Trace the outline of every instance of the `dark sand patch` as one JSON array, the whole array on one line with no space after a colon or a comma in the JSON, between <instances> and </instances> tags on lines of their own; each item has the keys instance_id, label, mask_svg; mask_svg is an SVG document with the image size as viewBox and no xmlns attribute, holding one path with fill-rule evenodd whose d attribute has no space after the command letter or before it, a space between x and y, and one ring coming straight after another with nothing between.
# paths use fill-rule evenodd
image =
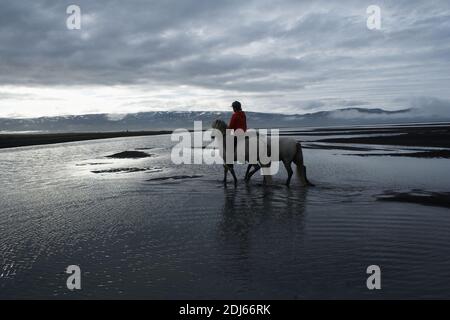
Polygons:
<instances>
[{"instance_id":1,"label":"dark sand patch","mask_svg":"<svg viewBox=\"0 0 450 320\"><path fill-rule=\"evenodd\" d=\"M310 135L320 135L324 134L328 135L332 134L335 135L340 133L345 135L348 134L356 134L397 133L402 133L422 131L428 131L432 130L445 132L449 130L450 123L436 123L422 124L406 123L404 124L385 124L366 126L362 127L349 125L350 126L332 127L321 127L310 129L301 129L283 130L280 134L288 133L290 135L298 134L303 135L305 134Z\"/></svg>"},{"instance_id":2,"label":"dark sand patch","mask_svg":"<svg viewBox=\"0 0 450 320\"><path fill-rule=\"evenodd\" d=\"M125 151L123 152L117 153L112 155L106 156L107 158L124 159L134 159L150 157L153 155L140 151Z\"/></svg>"},{"instance_id":3,"label":"dark sand patch","mask_svg":"<svg viewBox=\"0 0 450 320\"><path fill-rule=\"evenodd\" d=\"M171 131L131 131L127 132L95 132L73 133L56 133L34 134L0 134L0 148L8 148L25 146L40 145L71 142L90 140L117 138L126 137L147 136L167 134L171 134Z\"/></svg>"},{"instance_id":4,"label":"dark sand patch","mask_svg":"<svg viewBox=\"0 0 450 320\"><path fill-rule=\"evenodd\" d=\"M406 146L437 147L450 148L450 126L443 126L437 127L432 127L398 128L398 135L386 136L378 136L360 137L338 138L321 139L317 141L326 143L361 144L391 145Z\"/></svg>"},{"instance_id":5,"label":"dark sand patch","mask_svg":"<svg viewBox=\"0 0 450 320\"><path fill-rule=\"evenodd\" d=\"M414 203L423 205L450 208L450 193L444 192L429 192L417 190L415 192L414 190L410 192L389 192L377 197L377 200L382 201L390 201L399 202Z\"/></svg>"},{"instance_id":6,"label":"dark sand patch","mask_svg":"<svg viewBox=\"0 0 450 320\"><path fill-rule=\"evenodd\" d=\"M365 157L368 156L382 156L403 157L428 158L445 158L449 159L450 157L450 150L432 150L428 151L419 152L397 153L377 153L355 154L350 154L352 155Z\"/></svg>"},{"instance_id":7,"label":"dark sand patch","mask_svg":"<svg viewBox=\"0 0 450 320\"><path fill-rule=\"evenodd\" d=\"M95 162L93 163L86 163L76 164L76 166L87 166L102 165L111 164L113 163L101 162L95 163Z\"/></svg>"},{"instance_id":8,"label":"dark sand patch","mask_svg":"<svg viewBox=\"0 0 450 320\"><path fill-rule=\"evenodd\" d=\"M125 173L144 172L160 172L163 170L159 168L113 168L115 169L98 170L94 170L90 172L97 174L106 173Z\"/></svg>"},{"instance_id":9,"label":"dark sand patch","mask_svg":"<svg viewBox=\"0 0 450 320\"><path fill-rule=\"evenodd\" d=\"M381 129L361 130L357 130L349 128L350 129L345 129L333 131L332 130L310 131L293 131L287 132L289 131L280 132L280 136L325 136L336 135L334 136L357 135L383 134L398 134L400 130L392 129Z\"/></svg>"},{"instance_id":10,"label":"dark sand patch","mask_svg":"<svg viewBox=\"0 0 450 320\"><path fill-rule=\"evenodd\" d=\"M174 180L191 179L193 179L203 177L203 175L176 175L178 176L163 177L155 178L147 180L148 181L157 181Z\"/></svg>"},{"instance_id":11,"label":"dark sand patch","mask_svg":"<svg viewBox=\"0 0 450 320\"><path fill-rule=\"evenodd\" d=\"M330 144L324 145L312 143L303 143L301 148L308 149L325 149L338 150L357 151L371 151L376 150L373 148L362 147L348 146L339 146Z\"/></svg>"}]
</instances>

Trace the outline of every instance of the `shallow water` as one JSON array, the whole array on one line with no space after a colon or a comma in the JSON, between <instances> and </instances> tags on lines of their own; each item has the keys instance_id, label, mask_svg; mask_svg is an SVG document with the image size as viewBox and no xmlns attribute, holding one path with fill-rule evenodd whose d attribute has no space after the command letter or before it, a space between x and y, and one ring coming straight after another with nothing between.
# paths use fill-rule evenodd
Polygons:
<instances>
[{"instance_id":1,"label":"shallow water","mask_svg":"<svg viewBox=\"0 0 450 320\"><path fill-rule=\"evenodd\" d=\"M192 165L176 166L170 162L170 136L147 136L0 150L1 189L0 228L0 298L287 298L450 298L450 215L448 209L409 203L377 201L377 197L386 192L407 192L413 189L448 193L450 186L450 161L445 159L428 159L352 156L352 151L304 149L309 178L318 186L304 189L295 178L290 189L284 186L285 173L282 169L270 186L262 186L262 178L256 174L248 186L242 180L236 188L230 183L226 188L221 181L223 172L221 166ZM366 267L373 264L379 265L382 272L382 290L372 292L366 288ZM82 290L71 292L66 287L66 266L79 265L82 271ZM156 156L140 159L111 159L106 156L123 151L141 149ZM238 176L242 179L246 166L237 165Z\"/></svg>"}]
</instances>

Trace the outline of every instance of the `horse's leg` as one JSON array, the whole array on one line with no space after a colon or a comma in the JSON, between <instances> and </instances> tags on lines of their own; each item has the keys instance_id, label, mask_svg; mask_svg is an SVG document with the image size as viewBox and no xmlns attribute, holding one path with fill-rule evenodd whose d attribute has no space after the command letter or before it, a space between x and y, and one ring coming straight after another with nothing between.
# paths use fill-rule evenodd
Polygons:
<instances>
[{"instance_id":1,"label":"horse's leg","mask_svg":"<svg viewBox=\"0 0 450 320\"><path fill-rule=\"evenodd\" d=\"M294 160L295 165L296 163L297 169L297 173L300 179L303 186L315 186L308 179L306 175L306 165L305 167L304 162L303 155L301 145L299 142L296 146L297 150Z\"/></svg>"},{"instance_id":2,"label":"horse's leg","mask_svg":"<svg viewBox=\"0 0 450 320\"><path fill-rule=\"evenodd\" d=\"M283 161L283 163L286 169L288 174L288 178L287 179L286 184L289 188L290 185L290 183L293 173L293 171L291 167L291 163L287 161Z\"/></svg>"},{"instance_id":3,"label":"horse's leg","mask_svg":"<svg viewBox=\"0 0 450 320\"><path fill-rule=\"evenodd\" d=\"M224 174L223 183L227 183L228 167L225 163L224 165Z\"/></svg>"},{"instance_id":4,"label":"horse's leg","mask_svg":"<svg viewBox=\"0 0 450 320\"><path fill-rule=\"evenodd\" d=\"M254 164L253 167L254 165L254 169L250 172L249 173L247 176L247 181L250 181L250 179L255 173L261 169L261 166L258 164Z\"/></svg>"},{"instance_id":5,"label":"horse's leg","mask_svg":"<svg viewBox=\"0 0 450 320\"><path fill-rule=\"evenodd\" d=\"M248 164L247 169L246 171L244 180L247 181L249 180L248 176L251 168L253 165L254 164Z\"/></svg>"},{"instance_id":6,"label":"horse's leg","mask_svg":"<svg viewBox=\"0 0 450 320\"><path fill-rule=\"evenodd\" d=\"M270 174L263 174L263 183L264 185L271 184L272 182L272 175ZM270 161L268 164L264 164L264 165L260 163L261 168L269 169L270 171L271 163Z\"/></svg>"},{"instance_id":7,"label":"horse's leg","mask_svg":"<svg viewBox=\"0 0 450 320\"><path fill-rule=\"evenodd\" d=\"M232 175L234 180L234 184L237 185L237 178L234 171L234 165L228 165L229 167L229 171L230 171Z\"/></svg>"}]
</instances>

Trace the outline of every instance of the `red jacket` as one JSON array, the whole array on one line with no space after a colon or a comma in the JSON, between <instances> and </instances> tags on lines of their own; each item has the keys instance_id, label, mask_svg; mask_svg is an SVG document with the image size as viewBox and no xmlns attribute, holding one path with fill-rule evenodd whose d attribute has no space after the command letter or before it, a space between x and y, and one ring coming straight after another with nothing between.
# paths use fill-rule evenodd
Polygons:
<instances>
[{"instance_id":1,"label":"red jacket","mask_svg":"<svg viewBox=\"0 0 450 320\"><path fill-rule=\"evenodd\" d=\"M238 130L236 129L241 129L245 132L247 129L246 116L244 112L242 111L236 111L238 112L234 112L231 118L228 128L231 129Z\"/></svg>"}]
</instances>

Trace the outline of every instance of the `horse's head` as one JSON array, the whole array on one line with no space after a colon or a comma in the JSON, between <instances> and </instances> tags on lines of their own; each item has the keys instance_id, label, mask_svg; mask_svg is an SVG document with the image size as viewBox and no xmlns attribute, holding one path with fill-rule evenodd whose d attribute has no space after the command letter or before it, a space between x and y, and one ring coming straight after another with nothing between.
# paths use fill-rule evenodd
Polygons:
<instances>
[{"instance_id":1,"label":"horse's head","mask_svg":"<svg viewBox=\"0 0 450 320\"><path fill-rule=\"evenodd\" d=\"M223 135L225 135L227 127L226 123L223 121L219 119L216 119L212 124L212 128L221 131Z\"/></svg>"}]
</instances>

